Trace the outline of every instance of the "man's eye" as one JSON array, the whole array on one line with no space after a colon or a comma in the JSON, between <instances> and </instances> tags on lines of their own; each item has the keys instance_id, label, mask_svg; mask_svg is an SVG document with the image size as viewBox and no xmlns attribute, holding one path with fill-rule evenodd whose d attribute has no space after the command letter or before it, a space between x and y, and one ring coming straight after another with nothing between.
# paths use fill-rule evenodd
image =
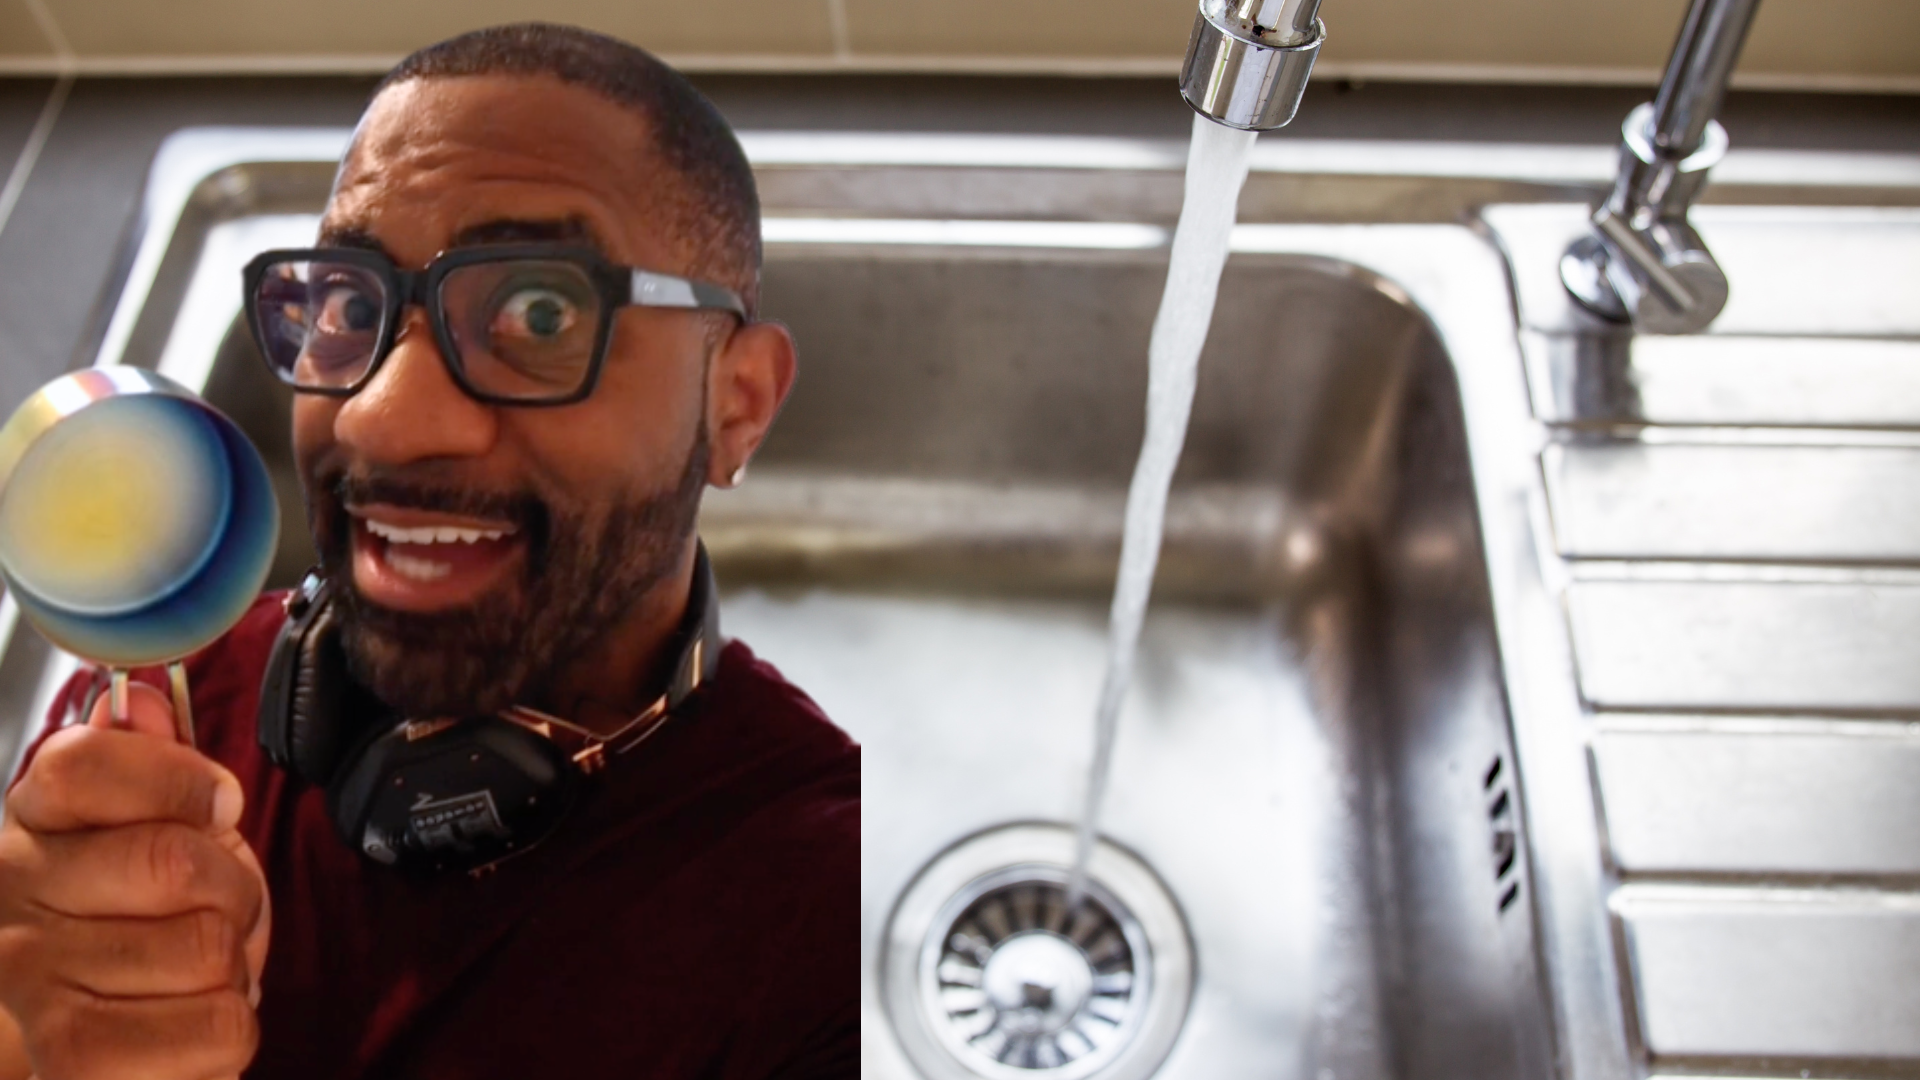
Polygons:
<instances>
[{"instance_id":1,"label":"man's eye","mask_svg":"<svg viewBox=\"0 0 1920 1080\"><path fill-rule=\"evenodd\" d=\"M489 329L491 337L497 340L516 340L540 343L558 341L578 323L579 315L576 306L565 296L549 289L524 289L512 294L496 311Z\"/></svg>"},{"instance_id":2,"label":"man's eye","mask_svg":"<svg viewBox=\"0 0 1920 1080\"><path fill-rule=\"evenodd\" d=\"M333 334L366 333L377 329L380 313L379 307L363 292L352 287L338 286L327 289L321 296L314 322L316 332Z\"/></svg>"}]
</instances>

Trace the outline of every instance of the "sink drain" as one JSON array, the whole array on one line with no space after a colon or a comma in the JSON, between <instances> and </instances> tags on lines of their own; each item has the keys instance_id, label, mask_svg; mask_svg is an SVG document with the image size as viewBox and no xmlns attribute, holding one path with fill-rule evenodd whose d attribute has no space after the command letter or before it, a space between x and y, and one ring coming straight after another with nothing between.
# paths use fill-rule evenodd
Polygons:
<instances>
[{"instance_id":1,"label":"sink drain","mask_svg":"<svg viewBox=\"0 0 1920 1080\"><path fill-rule=\"evenodd\" d=\"M962 1057L1027 1070L1053 1070L1106 1056L1129 1040L1137 1024L1138 1004L1150 1000L1151 980L1135 970L1134 957L1146 953L1139 925L1103 890L1092 890L1069 912L1065 871L1053 866L1013 866L974 883L949 903L948 909L966 904L956 919L944 912L934 926L947 928L936 952L930 935L920 980L922 999L938 998L934 1016L954 1045L963 1046Z\"/></svg>"},{"instance_id":2,"label":"sink drain","mask_svg":"<svg viewBox=\"0 0 1920 1080\"><path fill-rule=\"evenodd\" d=\"M1072 833L1054 825L1016 825L981 834L951 849L924 869L903 896L890 923L883 963L885 1001L902 1046L919 1070L934 1080L1082 1080L1126 1080L1150 1075L1168 1052L1185 1016L1191 985L1191 953L1183 921L1158 879L1140 860L1107 843L1096 849L1084 897L1070 909L1066 897Z\"/></svg>"}]
</instances>

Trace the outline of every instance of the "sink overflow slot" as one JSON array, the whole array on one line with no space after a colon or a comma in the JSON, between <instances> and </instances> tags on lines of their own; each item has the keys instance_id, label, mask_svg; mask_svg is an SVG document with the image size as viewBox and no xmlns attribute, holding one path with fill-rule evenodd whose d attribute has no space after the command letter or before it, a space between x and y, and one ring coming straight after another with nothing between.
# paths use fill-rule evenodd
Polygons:
<instances>
[{"instance_id":1,"label":"sink overflow slot","mask_svg":"<svg viewBox=\"0 0 1920 1080\"><path fill-rule=\"evenodd\" d=\"M1516 872L1519 850L1517 823L1510 788L1503 780L1505 772L1503 756L1497 754L1484 774L1483 791L1489 798L1488 815L1492 827L1491 842L1496 886L1505 883L1499 897L1497 910L1503 914L1514 905L1520 895L1520 883Z\"/></svg>"}]
</instances>

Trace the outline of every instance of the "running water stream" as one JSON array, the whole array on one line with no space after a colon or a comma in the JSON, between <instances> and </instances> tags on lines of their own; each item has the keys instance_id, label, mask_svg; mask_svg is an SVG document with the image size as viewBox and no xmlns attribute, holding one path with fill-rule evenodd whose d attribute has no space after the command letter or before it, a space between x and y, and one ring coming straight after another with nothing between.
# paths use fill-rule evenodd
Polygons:
<instances>
[{"instance_id":1,"label":"running water stream","mask_svg":"<svg viewBox=\"0 0 1920 1080\"><path fill-rule=\"evenodd\" d=\"M1118 718L1131 682L1138 639L1160 551L1165 510L1171 481L1183 446L1194 394L1199 356L1208 333L1241 190L1257 133L1225 127L1195 114L1187 165L1183 203L1171 248L1168 278L1148 345L1149 373L1145 436L1129 490L1119 568L1112 602L1107 666L1095 714L1095 746L1078 833L1067 899L1070 907L1081 899L1087 866L1098 834L1099 813L1109 779Z\"/></svg>"}]
</instances>

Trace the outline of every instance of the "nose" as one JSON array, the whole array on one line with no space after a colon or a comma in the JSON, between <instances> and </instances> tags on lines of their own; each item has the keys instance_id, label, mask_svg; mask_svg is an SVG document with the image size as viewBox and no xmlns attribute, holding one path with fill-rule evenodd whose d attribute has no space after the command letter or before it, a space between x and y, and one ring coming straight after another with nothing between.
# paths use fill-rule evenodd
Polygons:
<instances>
[{"instance_id":1,"label":"nose","mask_svg":"<svg viewBox=\"0 0 1920 1080\"><path fill-rule=\"evenodd\" d=\"M396 467L439 458L479 457L493 446L499 430L496 410L467 396L453 380L421 310L409 310L390 353L368 384L346 401L334 418L334 439L364 465Z\"/></svg>"}]
</instances>

